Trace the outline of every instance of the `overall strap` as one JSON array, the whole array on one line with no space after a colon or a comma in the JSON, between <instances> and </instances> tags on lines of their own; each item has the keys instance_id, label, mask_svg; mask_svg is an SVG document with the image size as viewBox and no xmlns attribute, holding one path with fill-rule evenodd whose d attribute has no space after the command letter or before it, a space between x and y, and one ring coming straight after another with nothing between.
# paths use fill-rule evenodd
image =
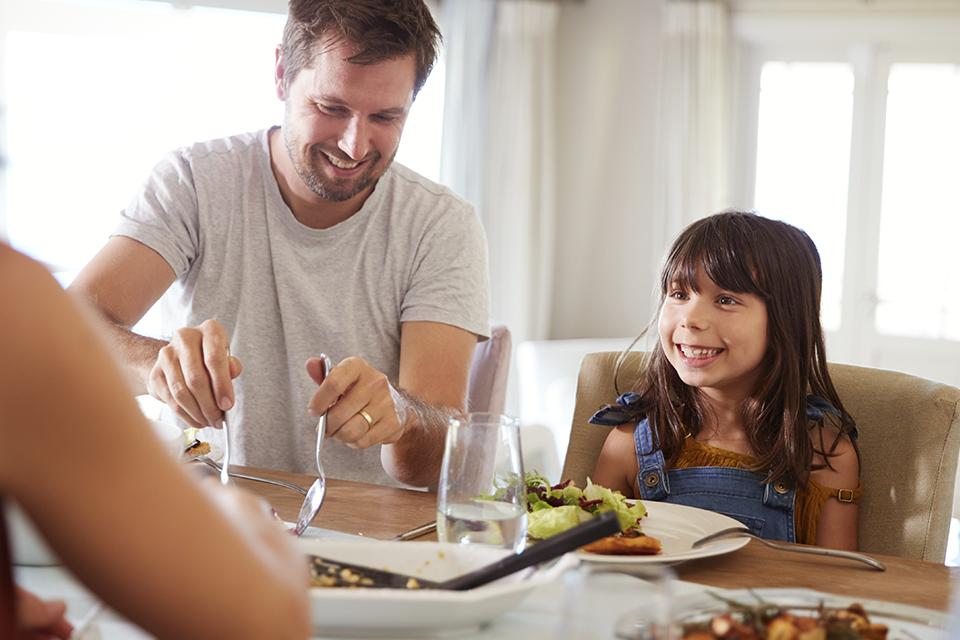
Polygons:
<instances>
[{"instance_id":1,"label":"overall strap","mask_svg":"<svg viewBox=\"0 0 960 640\"><path fill-rule=\"evenodd\" d=\"M634 432L635 445L639 468L637 479L641 499L654 500L662 500L670 494L668 476L665 470L665 462L662 452L654 445L659 443L647 417L638 422Z\"/></svg>"}]
</instances>

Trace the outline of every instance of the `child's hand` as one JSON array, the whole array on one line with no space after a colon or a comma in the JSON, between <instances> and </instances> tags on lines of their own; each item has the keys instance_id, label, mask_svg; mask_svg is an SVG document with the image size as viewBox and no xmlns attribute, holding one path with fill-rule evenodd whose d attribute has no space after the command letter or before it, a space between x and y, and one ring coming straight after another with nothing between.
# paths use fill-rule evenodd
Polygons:
<instances>
[{"instance_id":1,"label":"child's hand","mask_svg":"<svg viewBox=\"0 0 960 640\"><path fill-rule=\"evenodd\" d=\"M66 606L62 600L44 601L34 594L20 587L16 587L16 603L17 621L19 629L19 640L51 640L55 639L66 640L72 633L73 627L64 617Z\"/></svg>"}]
</instances>

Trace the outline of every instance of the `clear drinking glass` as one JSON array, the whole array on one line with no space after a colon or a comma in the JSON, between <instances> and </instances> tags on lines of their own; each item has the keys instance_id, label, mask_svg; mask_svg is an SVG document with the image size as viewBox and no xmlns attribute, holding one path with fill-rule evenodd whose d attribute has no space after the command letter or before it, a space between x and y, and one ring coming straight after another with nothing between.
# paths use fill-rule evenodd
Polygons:
<instances>
[{"instance_id":1,"label":"clear drinking glass","mask_svg":"<svg viewBox=\"0 0 960 640\"><path fill-rule=\"evenodd\" d=\"M516 553L524 549L526 537L526 507L524 473L521 452L519 418L501 414L471 413L452 417L449 422L439 484L437 528L439 541L504 547Z\"/></svg>"},{"instance_id":2,"label":"clear drinking glass","mask_svg":"<svg viewBox=\"0 0 960 640\"><path fill-rule=\"evenodd\" d=\"M561 613L554 640L679 640L680 634L674 619L674 586L675 572L663 564L624 564L612 569L605 565L586 561L565 574Z\"/></svg>"}]
</instances>

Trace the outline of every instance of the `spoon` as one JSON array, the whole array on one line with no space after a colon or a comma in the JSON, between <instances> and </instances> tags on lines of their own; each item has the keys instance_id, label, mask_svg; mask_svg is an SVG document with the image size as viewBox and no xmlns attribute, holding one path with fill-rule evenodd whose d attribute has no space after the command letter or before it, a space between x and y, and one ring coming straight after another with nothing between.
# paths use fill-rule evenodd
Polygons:
<instances>
[{"instance_id":1,"label":"spoon","mask_svg":"<svg viewBox=\"0 0 960 640\"><path fill-rule=\"evenodd\" d=\"M319 420L317 431L316 460L319 477L308 490L300 510L297 523L294 532L296 536L300 536L312 522L321 507L325 493L325 477L321 462L321 452L325 434L328 410L322 414ZM324 354L320 354L324 380L332 368L329 358Z\"/></svg>"},{"instance_id":2,"label":"spoon","mask_svg":"<svg viewBox=\"0 0 960 640\"><path fill-rule=\"evenodd\" d=\"M742 536L754 539L769 547L780 550L819 555L844 558L864 563L880 571L885 571L886 567L881 562L862 554L852 552L802 545L787 545L775 543L762 538L752 533L749 529L738 527L725 529L706 536L696 541L692 545L693 550L717 539Z\"/></svg>"}]
</instances>

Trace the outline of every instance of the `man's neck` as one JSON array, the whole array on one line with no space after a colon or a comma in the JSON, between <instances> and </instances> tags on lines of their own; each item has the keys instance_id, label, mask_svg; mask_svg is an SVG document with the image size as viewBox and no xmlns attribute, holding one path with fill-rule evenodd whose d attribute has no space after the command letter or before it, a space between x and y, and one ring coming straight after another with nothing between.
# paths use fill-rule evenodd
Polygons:
<instances>
[{"instance_id":1,"label":"man's neck","mask_svg":"<svg viewBox=\"0 0 960 640\"><path fill-rule=\"evenodd\" d=\"M332 202L319 197L303 183L296 171L285 148L280 127L271 130L268 135L271 168L278 185L282 198L293 214L296 220L305 226L315 229L328 229L350 218L361 209L366 200L372 193L375 185L345 202Z\"/></svg>"}]
</instances>

